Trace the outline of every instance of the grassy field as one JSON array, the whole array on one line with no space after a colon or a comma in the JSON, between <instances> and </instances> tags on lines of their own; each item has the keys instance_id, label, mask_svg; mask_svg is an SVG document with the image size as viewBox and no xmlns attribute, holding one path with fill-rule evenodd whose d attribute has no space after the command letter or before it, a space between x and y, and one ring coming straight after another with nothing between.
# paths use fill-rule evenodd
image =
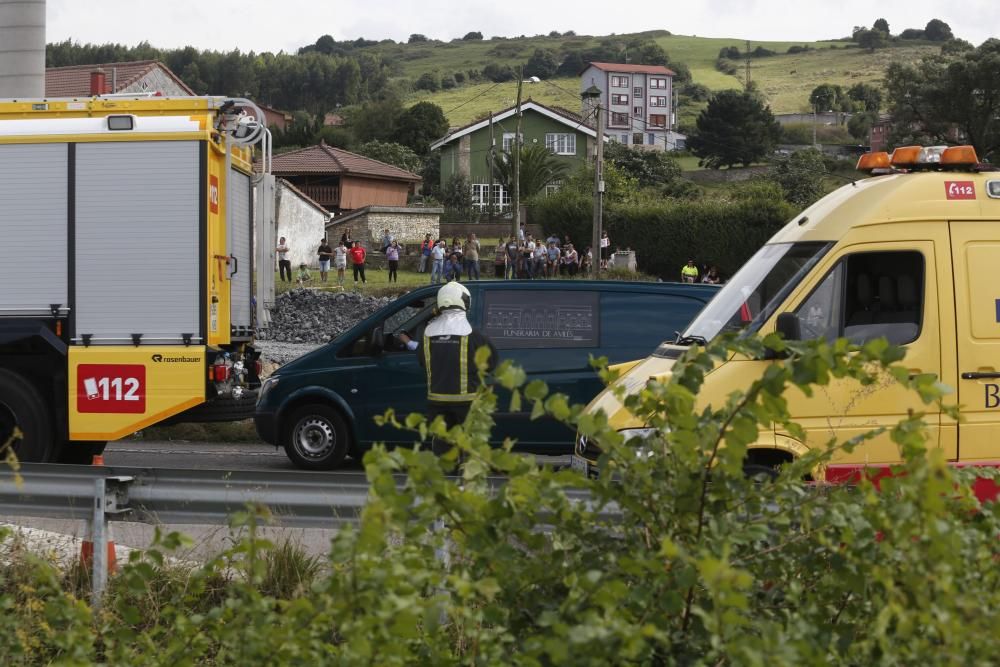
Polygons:
<instances>
[{"instance_id":1,"label":"grassy field","mask_svg":"<svg viewBox=\"0 0 1000 667\"><path fill-rule=\"evenodd\" d=\"M808 95L820 83L833 83L848 86L861 82L879 84L890 61L912 62L939 49L935 45L906 43L870 53L858 48L848 48L846 42L753 42L751 48L762 46L781 55L753 60L751 78L757 82L775 113L809 111ZM482 68L490 62L515 66L526 61L537 47L561 51L566 48L584 48L596 44L602 37L531 38L517 39L379 46L380 50L402 62L398 74L414 80L426 71L448 74ZM691 69L694 81L715 90L741 87L743 79L742 62L737 62L738 76L725 75L714 67L720 49L730 46L745 47L745 41L732 38L713 38L655 33L654 40L666 50L671 60L684 63ZM434 92L416 91L407 98L408 105L425 100L441 105L452 126L460 126L515 104L516 82L497 84L486 82L466 85L450 90ZM579 112L578 78L558 78L550 81L525 86L523 96L543 103ZM680 108L680 123L690 123L703 105ZM792 45L807 45L814 49L805 53L789 55L785 52ZM620 35L623 41L634 35Z\"/></svg>"}]
</instances>

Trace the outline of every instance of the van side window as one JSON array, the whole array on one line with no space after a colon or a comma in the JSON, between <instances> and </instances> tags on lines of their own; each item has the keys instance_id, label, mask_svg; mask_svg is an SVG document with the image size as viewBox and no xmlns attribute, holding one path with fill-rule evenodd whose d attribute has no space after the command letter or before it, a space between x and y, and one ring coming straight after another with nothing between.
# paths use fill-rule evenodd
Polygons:
<instances>
[{"instance_id":1,"label":"van side window","mask_svg":"<svg viewBox=\"0 0 1000 667\"><path fill-rule=\"evenodd\" d=\"M924 300L924 261L921 253L914 251L855 253L841 260L795 312L799 319L803 338L824 338L831 340L843 336L857 344L883 336L895 345L913 342L919 336Z\"/></svg>"}]
</instances>

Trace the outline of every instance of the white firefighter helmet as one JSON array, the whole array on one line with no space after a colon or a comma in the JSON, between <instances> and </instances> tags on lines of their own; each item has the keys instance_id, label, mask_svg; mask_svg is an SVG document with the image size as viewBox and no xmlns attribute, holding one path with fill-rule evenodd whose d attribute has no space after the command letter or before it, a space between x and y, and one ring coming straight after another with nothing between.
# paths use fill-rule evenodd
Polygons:
<instances>
[{"instance_id":1,"label":"white firefighter helmet","mask_svg":"<svg viewBox=\"0 0 1000 667\"><path fill-rule=\"evenodd\" d=\"M454 281L446 284L440 288L437 294L437 306L440 311L452 308L457 308L467 312L471 302L471 294L460 282Z\"/></svg>"}]
</instances>

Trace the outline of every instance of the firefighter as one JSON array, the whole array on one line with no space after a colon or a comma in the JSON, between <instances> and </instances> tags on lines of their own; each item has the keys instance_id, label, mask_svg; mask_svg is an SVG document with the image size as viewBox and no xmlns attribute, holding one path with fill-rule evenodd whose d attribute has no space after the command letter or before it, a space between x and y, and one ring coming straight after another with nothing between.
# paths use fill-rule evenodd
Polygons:
<instances>
[{"instance_id":1,"label":"firefighter","mask_svg":"<svg viewBox=\"0 0 1000 667\"><path fill-rule=\"evenodd\" d=\"M471 300L470 291L458 282L449 282L438 291L436 316L428 322L419 341L412 341L404 335L399 338L410 349L415 349L420 363L426 370L428 393L428 417L431 421L439 415L443 417L448 428L464 422L481 381L475 360L477 351L484 346L490 350L487 371L491 372L497 367L498 353L490 340L469 323L467 313ZM451 447L434 439L432 447L435 454L442 454Z\"/></svg>"}]
</instances>

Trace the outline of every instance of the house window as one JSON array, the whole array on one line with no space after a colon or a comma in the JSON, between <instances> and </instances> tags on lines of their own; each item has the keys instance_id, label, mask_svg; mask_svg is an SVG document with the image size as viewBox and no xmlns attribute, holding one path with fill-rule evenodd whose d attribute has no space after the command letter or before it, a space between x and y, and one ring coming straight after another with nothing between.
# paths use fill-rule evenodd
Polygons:
<instances>
[{"instance_id":1,"label":"house window","mask_svg":"<svg viewBox=\"0 0 1000 667\"><path fill-rule=\"evenodd\" d=\"M548 183L545 187L545 196L549 196L559 191L562 185L562 180L555 180Z\"/></svg>"},{"instance_id":2,"label":"house window","mask_svg":"<svg viewBox=\"0 0 1000 667\"><path fill-rule=\"evenodd\" d=\"M545 138L546 148L552 153L559 155L576 155L576 135L572 133L546 133Z\"/></svg>"},{"instance_id":3,"label":"house window","mask_svg":"<svg viewBox=\"0 0 1000 667\"><path fill-rule=\"evenodd\" d=\"M629 122L628 115L627 113L616 113L611 113L610 124L612 126L628 126Z\"/></svg>"},{"instance_id":4,"label":"house window","mask_svg":"<svg viewBox=\"0 0 1000 667\"><path fill-rule=\"evenodd\" d=\"M644 110L642 106L635 106L637 107L633 107L633 116L636 118L643 118L643 114Z\"/></svg>"},{"instance_id":5,"label":"house window","mask_svg":"<svg viewBox=\"0 0 1000 667\"><path fill-rule=\"evenodd\" d=\"M489 194L489 184L472 184L472 199L473 207L482 212L488 211L490 205ZM501 210L509 208L511 200L509 192L501 184L493 184L493 198L492 202L494 209Z\"/></svg>"},{"instance_id":6,"label":"house window","mask_svg":"<svg viewBox=\"0 0 1000 667\"><path fill-rule=\"evenodd\" d=\"M617 75L613 75L611 78L611 86L615 88L629 88L629 78L626 76Z\"/></svg>"},{"instance_id":7,"label":"house window","mask_svg":"<svg viewBox=\"0 0 1000 667\"><path fill-rule=\"evenodd\" d=\"M664 96L650 96L649 101L649 105L652 107L667 107L667 98Z\"/></svg>"},{"instance_id":8,"label":"house window","mask_svg":"<svg viewBox=\"0 0 1000 667\"><path fill-rule=\"evenodd\" d=\"M514 141L515 133L511 133L505 132L502 138L502 150L507 153L511 152L511 148ZM520 141L519 143L523 145L523 133L520 137Z\"/></svg>"},{"instance_id":9,"label":"house window","mask_svg":"<svg viewBox=\"0 0 1000 667\"><path fill-rule=\"evenodd\" d=\"M633 136L632 143L635 145L643 145L643 133L634 133Z\"/></svg>"},{"instance_id":10,"label":"house window","mask_svg":"<svg viewBox=\"0 0 1000 667\"><path fill-rule=\"evenodd\" d=\"M656 127L666 127L666 115L660 114L650 114L649 119L649 126Z\"/></svg>"},{"instance_id":11,"label":"house window","mask_svg":"<svg viewBox=\"0 0 1000 667\"><path fill-rule=\"evenodd\" d=\"M652 89L666 89L667 85L666 82L668 81L664 78L651 78L649 86Z\"/></svg>"},{"instance_id":12,"label":"house window","mask_svg":"<svg viewBox=\"0 0 1000 667\"><path fill-rule=\"evenodd\" d=\"M628 95L618 94L611 95L612 105L624 106L628 106L629 102L629 98Z\"/></svg>"},{"instance_id":13,"label":"house window","mask_svg":"<svg viewBox=\"0 0 1000 667\"><path fill-rule=\"evenodd\" d=\"M621 143L625 145L629 144L628 143L628 134L623 133L622 135L621 133Z\"/></svg>"},{"instance_id":14,"label":"house window","mask_svg":"<svg viewBox=\"0 0 1000 667\"><path fill-rule=\"evenodd\" d=\"M639 87L633 87L633 97L639 99L643 98L643 89L640 85Z\"/></svg>"},{"instance_id":15,"label":"house window","mask_svg":"<svg viewBox=\"0 0 1000 667\"><path fill-rule=\"evenodd\" d=\"M656 141L656 135L652 133L648 133L648 141L649 145L655 145Z\"/></svg>"}]
</instances>

